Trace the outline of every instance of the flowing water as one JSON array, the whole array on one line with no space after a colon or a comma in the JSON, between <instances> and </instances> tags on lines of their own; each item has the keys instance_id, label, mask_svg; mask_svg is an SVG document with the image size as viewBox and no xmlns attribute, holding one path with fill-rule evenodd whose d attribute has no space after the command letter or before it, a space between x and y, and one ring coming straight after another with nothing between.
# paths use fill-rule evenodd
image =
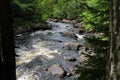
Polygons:
<instances>
[{"instance_id":1,"label":"flowing water","mask_svg":"<svg viewBox=\"0 0 120 80\"><path fill-rule=\"evenodd\" d=\"M72 24L63 23L57 22L47 21L48 25L51 26L52 26L52 30L46 30L44 31L40 30L30 33L25 33L16 35L16 46L17 46L16 50L16 54L20 56L18 57L16 57L16 72L17 80L73 80L76 76L73 72L75 72L71 69L75 69L75 66L78 65L79 65L79 60L77 60L80 55L79 53L80 49L79 51L75 50L66 49L64 44L67 43L78 43L83 44L84 42L84 40L83 35L79 35L75 29L74 28ZM55 64L60 64L63 68L66 73L67 74L63 77L59 77L51 74L51 72L47 70L49 66L50 66ZM78 38L74 39L76 38L61 35L60 32L71 32L75 33L75 34ZM71 61L64 59L67 57L71 57L76 59L75 61ZM68 75L71 74L73 73L73 75Z\"/></svg>"}]
</instances>

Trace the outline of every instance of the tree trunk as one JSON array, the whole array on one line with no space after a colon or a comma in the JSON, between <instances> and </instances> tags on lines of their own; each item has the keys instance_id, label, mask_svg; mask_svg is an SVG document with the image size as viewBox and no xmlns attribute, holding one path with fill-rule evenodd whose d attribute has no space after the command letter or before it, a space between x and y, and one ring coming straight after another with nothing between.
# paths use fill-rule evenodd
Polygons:
<instances>
[{"instance_id":1,"label":"tree trunk","mask_svg":"<svg viewBox=\"0 0 120 80\"><path fill-rule=\"evenodd\" d=\"M5 77L4 72L5 74L3 63L2 54L1 41L1 26L0 29L0 79L2 80L6 80Z\"/></svg>"},{"instance_id":2,"label":"tree trunk","mask_svg":"<svg viewBox=\"0 0 120 80\"><path fill-rule=\"evenodd\" d=\"M16 80L15 73L16 75L15 66L15 58L14 43L14 37L12 23L12 17L10 5L10 0L0 0L0 61L1 67L0 74L1 72L0 76L0 80Z\"/></svg>"},{"instance_id":3,"label":"tree trunk","mask_svg":"<svg viewBox=\"0 0 120 80\"><path fill-rule=\"evenodd\" d=\"M118 0L111 0L111 7L110 22L110 40L109 55L109 63L108 67L109 65L108 71L108 75L107 80L120 80L120 76L119 78L120 74L120 14L119 16L120 12L119 8L120 6L120 1Z\"/></svg>"}]
</instances>

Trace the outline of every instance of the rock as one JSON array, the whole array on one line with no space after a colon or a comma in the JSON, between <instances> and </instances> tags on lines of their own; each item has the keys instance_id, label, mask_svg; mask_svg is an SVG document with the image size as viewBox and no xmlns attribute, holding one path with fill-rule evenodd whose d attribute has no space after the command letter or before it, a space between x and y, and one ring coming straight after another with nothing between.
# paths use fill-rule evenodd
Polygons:
<instances>
[{"instance_id":1,"label":"rock","mask_svg":"<svg viewBox=\"0 0 120 80\"><path fill-rule=\"evenodd\" d=\"M82 23L76 23L74 26L74 28L83 29L85 29Z\"/></svg>"},{"instance_id":2,"label":"rock","mask_svg":"<svg viewBox=\"0 0 120 80\"><path fill-rule=\"evenodd\" d=\"M37 24L33 24L32 23L31 28L33 31L42 30L51 30L52 28L52 27L45 25L47 24L38 23Z\"/></svg>"},{"instance_id":3,"label":"rock","mask_svg":"<svg viewBox=\"0 0 120 80\"><path fill-rule=\"evenodd\" d=\"M16 34L21 34L26 32L30 32L31 30L31 28L30 27L26 27L22 28L24 27L20 27L15 30Z\"/></svg>"},{"instance_id":4,"label":"rock","mask_svg":"<svg viewBox=\"0 0 120 80\"><path fill-rule=\"evenodd\" d=\"M55 76L51 76L51 77L46 80L64 80L62 78Z\"/></svg>"},{"instance_id":5,"label":"rock","mask_svg":"<svg viewBox=\"0 0 120 80\"><path fill-rule=\"evenodd\" d=\"M71 20L70 23L75 24L79 23L78 22L77 20Z\"/></svg>"},{"instance_id":6,"label":"rock","mask_svg":"<svg viewBox=\"0 0 120 80\"><path fill-rule=\"evenodd\" d=\"M84 27L82 23L77 23L73 26L76 28L84 28Z\"/></svg>"},{"instance_id":7,"label":"rock","mask_svg":"<svg viewBox=\"0 0 120 80\"><path fill-rule=\"evenodd\" d=\"M26 32L30 32L40 30L51 30L53 28L51 26L47 26L47 24L39 23L35 23L37 24L34 24L27 26L20 27L15 30L15 31L17 34Z\"/></svg>"},{"instance_id":8,"label":"rock","mask_svg":"<svg viewBox=\"0 0 120 80\"><path fill-rule=\"evenodd\" d=\"M77 59L75 57L71 56L64 56L63 59L70 61L76 61Z\"/></svg>"},{"instance_id":9,"label":"rock","mask_svg":"<svg viewBox=\"0 0 120 80\"><path fill-rule=\"evenodd\" d=\"M48 80L43 77L39 80L46 80Z\"/></svg>"},{"instance_id":10,"label":"rock","mask_svg":"<svg viewBox=\"0 0 120 80\"><path fill-rule=\"evenodd\" d=\"M84 34L85 33L85 29L78 29L78 33L80 34Z\"/></svg>"},{"instance_id":11,"label":"rock","mask_svg":"<svg viewBox=\"0 0 120 80\"><path fill-rule=\"evenodd\" d=\"M58 64L53 64L55 65L51 65L48 69L48 72L49 70L52 74L53 75L58 75L59 77L63 77L65 73L65 71L62 66Z\"/></svg>"},{"instance_id":12,"label":"rock","mask_svg":"<svg viewBox=\"0 0 120 80\"><path fill-rule=\"evenodd\" d=\"M82 23L77 23L73 25L75 26L73 27L77 28L78 33L81 34L85 33L85 28Z\"/></svg>"},{"instance_id":13,"label":"rock","mask_svg":"<svg viewBox=\"0 0 120 80\"><path fill-rule=\"evenodd\" d=\"M79 50L80 46L81 47L83 46L79 43L75 43L69 42L67 43L65 43L64 46L65 49L74 50Z\"/></svg>"},{"instance_id":14,"label":"rock","mask_svg":"<svg viewBox=\"0 0 120 80\"><path fill-rule=\"evenodd\" d=\"M84 37L89 38L95 38L96 37L95 34L89 33L90 34L85 34Z\"/></svg>"},{"instance_id":15,"label":"rock","mask_svg":"<svg viewBox=\"0 0 120 80\"><path fill-rule=\"evenodd\" d=\"M59 20L55 19L50 19L50 21L57 22Z\"/></svg>"},{"instance_id":16,"label":"rock","mask_svg":"<svg viewBox=\"0 0 120 80\"><path fill-rule=\"evenodd\" d=\"M70 23L70 20L64 19L60 22L65 23Z\"/></svg>"},{"instance_id":17,"label":"rock","mask_svg":"<svg viewBox=\"0 0 120 80\"><path fill-rule=\"evenodd\" d=\"M75 73L75 67L70 67L69 69L71 74L74 75Z\"/></svg>"},{"instance_id":18,"label":"rock","mask_svg":"<svg viewBox=\"0 0 120 80\"><path fill-rule=\"evenodd\" d=\"M76 39L78 37L74 34L76 33L70 32L60 32L61 35L65 37L71 37Z\"/></svg>"},{"instance_id":19,"label":"rock","mask_svg":"<svg viewBox=\"0 0 120 80\"><path fill-rule=\"evenodd\" d=\"M88 56L87 58L85 54L82 54L76 59L81 63L88 60Z\"/></svg>"}]
</instances>

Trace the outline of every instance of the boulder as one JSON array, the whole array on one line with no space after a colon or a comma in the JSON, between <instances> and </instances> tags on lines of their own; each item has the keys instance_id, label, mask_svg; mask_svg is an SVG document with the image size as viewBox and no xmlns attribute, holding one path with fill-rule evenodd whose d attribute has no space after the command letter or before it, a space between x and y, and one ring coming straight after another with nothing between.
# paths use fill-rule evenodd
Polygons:
<instances>
[{"instance_id":1,"label":"boulder","mask_svg":"<svg viewBox=\"0 0 120 80\"><path fill-rule=\"evenodd\" d=\"M84 37L87 38L95 38L96 37L95 34L89 33L90 34L85 34Z\"/></svg>"},{"instance_id":2,"label":"boulder","mask_svg":"<svg viewBox=\"0 0 120 80\"><path fill-rule=\"evenodd\" d=\"M84 34L85 33L85 29L78 29L78 33L80 34Z\"/></svg>"},{"instance_id":3,"label":"boulder","mask_svg":"<svg viewBox=\"0 0 120 80\"><path fill-rule=\"evenodd\" d=\"M74 26L74 28L83 29L85 29L82 23L76 23Z\"/></svg>"},{"instance_id":4,"label":"boulder","mask_svg":"<svg viewBox=\"0 0 120 80\"><path fill-rule=\"evenodd\" d=\"M70 23L70 20L66 19L64 19L60 22L65 23Z\"/></svg>"},{"instance_id":5,"label":"boulder","mask_svg":"<svg viewBox=\"0 0 120 80\"><path fill-rule=\"evenodd\" d=\"M52 27L45 25L47 24L40 23L36 23L38 24L33 24L32 23L31 28L33 31L42 30L51 30L52 28Z\"/></svg>"},{"instance_id":6,"label":"boulder","mask_svg":"<svg viewBox=\"0 0 120 80\"><path fill-rule=\"evenodd\" d=\"M79 23L78 22L77 20L71 20L70 23L75 24Z\"/></svg>"},{"instance_id":7,"label":"boulder","mask_svg":"<svg viewBox=\"0 0 120 80\"><path fill-rule=\"evenodd\" d=\"M57 22L59 20L55 19L50 19L50 21Z\"/></svg>"},{"instance_id":8,"label":"boulder","mask_svg":"<svg viewBox=\"0 0 120 80\"><path fill-rule=\"evenodd\" d=\"M25 32L31 32L33 30L29 27L24 26L26 27L22 28L24 27L20 27L15 30L16 34L21 34Z\"/></svg>"},{"instance_id":9,"label":"boulder","mask_svg":"<svg viewBox=\"0 0 120 80\"><path fill-rule=\"evenodd\" d=\"M75 73L75 67L71 66L73 67L70 67L69 69L72 75L76 74Z\"/></svg>"},{"instance_id":10,"label":"boulder","mask_svg":"<svg viewBox=\"0 0 120 80\"><path fill-rule=\"evenodd\" d=\"M79 43L75 43L69 42L67 43L65 43L64 46L65 49L74 50L79 50L81 46L82 47L83 46Z\"/></svg>"},{"instance_id":11,"label":"boulder","mask_svg":"<svg viewBox=\"0 0 120 80\"><path fill-rule=\"evenodd\" d=\"M71 56L65 56L62 58L68 61L76 61L77 59L75 57Z\"/></svg>"},{"instance_id":12,"label":"boulder","mask_svg":"<svg viewBox=\"0 0 120 80\"><path fill-rule=\"evenodd\" d=\"M86 54L82 54L76 59L81 63L88 60L88 58Z\"/></svg>"},{"instance_id":13,"label":"boulder","mask_svg":"<svg viewBox=\"0 0 120 80\"><path fill-rule=\"evenodd\" d=\"M66 32L68 31L64 32L60 32L61 35L65 37L71 37L76 39L78 37L74 34L76 33L70 32Z\"/></svg>"},{"instance_id":14,"label":"boulder","mask_svg":"<svg viewBox=\"0 0 120 80\"><path fill-rule=\"evenodd\" d=\"M17 34L26 32L30 32L40 30L51 30L53 28L51 26L47 26L47 24L39 23L34 23L34 24L27 26L22 26L16 29L15 30L15 31Z\"/></svg>"},{"instance_id":15,"label":"boulder","mask_svg":"<svg viewBox=\"0 0 120 80\"><path fill-rule=\"evenodd\" d=\"M48 69L48 71L52 73L52 75L56 75L60 77L63 77L65 73L65 71L62 66L58 64L53 64L55 65L51 65Z\"/></svg>"}]
</instances>

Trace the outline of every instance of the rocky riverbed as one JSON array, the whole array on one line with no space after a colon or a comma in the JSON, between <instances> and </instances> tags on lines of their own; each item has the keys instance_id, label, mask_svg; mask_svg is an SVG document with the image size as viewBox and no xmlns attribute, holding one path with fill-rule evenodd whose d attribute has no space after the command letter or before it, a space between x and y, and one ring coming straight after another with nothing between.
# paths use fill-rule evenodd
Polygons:
<instances>
[{"instance_id":1,"label":"rocky riverbed","mask_svg":"<svg viewBox=\"0 0 120 80\"><path fill-rule=\"evenodd\" d=\"M76 65L80 65L80 62L85 60L86 58L80 53L84 50L84 46L83 46L85 41L83 37L85 35L83 34L79 34L79 32L72 24L66 23L57 22L47 21L49 27L52 27L52 30L40 30L30 33L24 33L16 35L16 54L20 56L16 57L16 72L17 80L72 80L77 76L74 72L75 68Z\"/></svg>"}]
</instances>

